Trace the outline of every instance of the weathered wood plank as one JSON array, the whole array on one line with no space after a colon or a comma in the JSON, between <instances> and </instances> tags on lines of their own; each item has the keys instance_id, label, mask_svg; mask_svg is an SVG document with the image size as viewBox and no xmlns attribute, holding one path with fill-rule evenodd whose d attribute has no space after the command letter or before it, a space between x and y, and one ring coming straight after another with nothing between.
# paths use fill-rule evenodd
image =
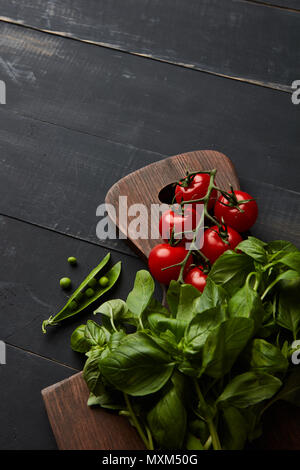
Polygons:
<instances>
[{"instance_id":1,"label":"weathered wood plank","mask_svg":"<svg viewBox=\"0 0 300 470\"><path fill-rule=\"evenodd\" d=\"M270 6L290 9L298 11L300 11L300 5L298 0L247 0L247 1L259 4L268 5Z\"/></svg>"},{"instance_id":2,"label":"weathered wood plank","mask_svg":"<svg viewBox=\"0 0 300 470\"><path fill-rule=\"evenodd\" d=\"M300 136L298 127L300 106L293 105L288 94L169 65L118 52L81 43L2 23L0 27L1 37L1 52L0 75L7 83L7 104L0 108L2 127L1 131L2 161L11 151L14 167L28 165L40 174L49 165L54 165L48 178L61 180L63 198L63 188L68 172L84 185L91 172L107 171L110 157L101 155L101 138L163 155L171 155L197 149L213 149L221 151L231 158L239 175L295 190L299 190L299 150ZM115 162L118 155L118 168L130 170L132 159L122 155L122 148L116 148ZM50 161L58 151L74 162L68 167ZM138 151L133 159L142 167L146 162ZM111 183L118 179L117 168L106 180ZM94 150L88 144L86 134L94 136ZM63 133L62 127L82 132L76 136L70 131ZM45 121L56 125L43 127L39 121ZM26 120L22 121L22 116L36 119L30 123ZM74 166L80 152L81 166ZM32 160L32 154L36 154L40 161ZM88 157L90 163L86 169L84 161ZM15 152L23 156L21 164ZM34 184L40 184L37 177Z\"/></svg>"},{"instance_id":3,"label":"weathered wood plank","mask_svg":"<svg viewBox=\"0 0 300 470\"><path fill-rule=\"evenodd\" d=\"M1 383L0 392L0 408L1 422L0 445L0 450L48 450L57 449L56 444L49 424L41 395L41 389L48 386L57 381L62 380L74 374L73 370L53 362L15 348L7 345L6 365L0 365L0 379Z\"/></svg>"},{"instance_id":4,"label":"weathered wood plank","mask_svg":"<svg viewBox=\"0 0 300 470\"><path fill-rule=\"evenodd\" d=\"M31 351L48 358L73 367L78 370L82 368L84 357L72 351L70 347L70 338L73 331L78 325L86 322L89 317L95 319L92 313L96 307L109 298L126 298L132 287L137 270L144 268L145 264L138 258L113 252L110 265L122 260L122 272L120 278L114 288L93 305L89 310L64 321L60 326L49 328L46 335L42 333L41 323L51 315L56 313L62 308L66 301L69 293L62 290L59 285L59 279L64 276L70 277L75 288L84 278L100 261L107 253L107 249L47 230L1 216L0 221L0 236L1 240L0 253L0 306L1 316L0 339L12 345ZM67 261L68 256L76 256L78 260L78 266L72 268ZM48 386L53 382L49 381Z\"/></svg>"},{"instance_id":5,"label":"weathered wood plank","mask_svg":"<svg viewBox=\"0 0 300 470\"><path fill-rule=\"evenodd\" d=\"M128 2L121 0L100 1L96 0L65 0L61 2L37 0L26 1L14 0L4 0L1 4L1 18L43 30L70 37L131 52L205 71L254 82L271 87L287 90L299 75L300 52L296 45L300 43L300 16L295 12L280 10L259 4L236 0L166 0L162 3L158 0L132 0ZM273 3L294 5L296 1L280 2Z\"/></svg>"}]
</instances>

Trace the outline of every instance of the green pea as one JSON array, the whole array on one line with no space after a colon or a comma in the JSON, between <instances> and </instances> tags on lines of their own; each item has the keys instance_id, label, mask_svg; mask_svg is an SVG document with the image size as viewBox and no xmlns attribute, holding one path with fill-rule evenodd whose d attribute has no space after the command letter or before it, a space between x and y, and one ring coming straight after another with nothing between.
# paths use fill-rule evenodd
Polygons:
<instances>
[{"instance_id":1,"label":"green pea","mask_svg":"<svg viewBox=\"0 0 300 470\"><path fill-rule=\"evenodd\" d=\"M72 300L69 305L70 310L74 311L75 310L77 309L78 305L76 301L74 300Z\"/></svg>"},{"instance_id":2,"label":"green pea","mask_svg":"<svg viewBox=\"0 0 300 470\"><path fill-rule=\"evenodd\" d=\"M67 278L68 277L65 277L61 278L59 282L60 282L60 284L61 288L65 289L69 289L71 286L71 279Z\"/></svg>"},{"instance_id":3,"label":"green pea","mask_svg":"<svg viewBox=\"0 0 300 470\"><path fill-rule=\"evenodd\" d=\"M78 292L76 296L76 301L79 302L84 298L84 293L82 292Z\"/></svg>"},{"instance_id":4,"label":"green pea","mask_svg":"<svg viewBox=\"0 0 300 470\"><path fill-rule=\"evenodd\" d=\"M99 280L99 283L101 287L106 287L108 285L109 281L109 280L106 276L102 276Z\"/></svg>"},{"instance_id":5,"label":"green pea","mask_svg":"<svg viewBox=\"0 0 300 470\"><path fill-rule=\"evenodd\" d=\"M76 257L70 256L72 257L68 257L68 262L69 264L74 266L75 265L77 264L77 260Z\"/></svg>"},{"instance_id":6,"label":"green pea","mask_svg":"<svg viewBox=\"0 0 300 470\"><path fill-rule=\"evenodd\" d=\"M94 278L92 278L88 283L87 285L92 288L95 288L97 285L97 280Z\"/></svg>"},{"instance_id":7,"label":"green pea","mask_svg":"<svg viewBox=\"0 0 300 470\"><path fill-rule=\"evenodd\" d=\"M90 298L91 297L93 297L95 293L95 292L92 288L88 288L85 292L85 295Z\"/></svg>"}]
</instances>

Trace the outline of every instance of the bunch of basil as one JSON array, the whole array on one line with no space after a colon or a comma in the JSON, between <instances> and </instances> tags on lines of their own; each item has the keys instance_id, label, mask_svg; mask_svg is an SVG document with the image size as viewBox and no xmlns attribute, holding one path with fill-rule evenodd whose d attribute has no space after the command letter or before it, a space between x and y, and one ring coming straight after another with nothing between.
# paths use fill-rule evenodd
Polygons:
<instances>
[{"instance_id":1,"label":"bunch of basil","mask_svg":"<svg viewBox=\"0 0 300 470\"><path fill-rule=\"evenodd\" d=\"M172 281L167 292L168 310L153 298L155 284L147 270L137 272L134 288L125 300L111 300L100 306L95 313L102 313L102 325L89 321L75 330L71 339L72 349L88 355L83 374L90 391L89 405L99 405L104 408L119 410L120 414L126 415L137 429L147 448L176 449L242 449L247 441L255 439L261 432L261 418L265 409L278 399L288 400L296 405L300 405L300 365L294 365L290 357L296 354L295 345L300 326L300 251L289 242L276 241L266 244L251 236L239 245L237 251L227 251L214 263L202 295L193 286ZM128 333L128 325L133 325L134 332Z\"/></svg>"}]
</instances>

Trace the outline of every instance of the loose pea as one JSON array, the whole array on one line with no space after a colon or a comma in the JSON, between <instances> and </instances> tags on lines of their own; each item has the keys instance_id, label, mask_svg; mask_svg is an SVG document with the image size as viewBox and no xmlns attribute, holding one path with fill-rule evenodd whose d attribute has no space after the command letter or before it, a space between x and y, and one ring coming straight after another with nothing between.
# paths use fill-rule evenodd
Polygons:
<instances>
[{"instance_id":1,"label":"loose pea","mask_svg":"<svg viewBox=\"0 0 300 470\"><path fill-rule=\"evenodd\" d=\"M90 298L90 297L94 296L95 292L92 288L88 288L85 292L85 295Z\"/></svg>"},{"instance_id":2,"label":"loose pea","mask_svg":"<svg viewBox=\"0 0 300 470\"><path fill-rule=\"evenodd\" d=\"M106 287L108 285L109 281L109 279L105 276L104 276L99 279L99 283L101 287Z\"/></svg>"},{"instance_id":3,"label":"loose pea","mask_svg":"<svg viewBox=\"0 0 300 470\"><path fill-rule=\"evenodd\" d=\"M88 282L88 286L92 288L95 288L97 285L97 280L94 278L93 278Z\"/></svg>"},{"instance_id":4,"label":"loose pea","mask_svg":"<svg viewBox=\"0 0 300 470\"><path fill-rule=\"evenodd\" d=\"M65 289L69 289L71 286L71 279L67 278L68 277L65 277L61 278L59 282L60 282L60 284L61 288Z\"/></svg>"},{"instance_id":5,"label":"loose pea","mask_svg":"<svg viewBox=\"0 0 300 470\"><path fill-rule=\"evenodd\" d=\"M68 262L69 264L74 266L75 265L77 264L77 260L76 257L70 256L72 257L68 257Z\"/></svg>"}]
</instances>

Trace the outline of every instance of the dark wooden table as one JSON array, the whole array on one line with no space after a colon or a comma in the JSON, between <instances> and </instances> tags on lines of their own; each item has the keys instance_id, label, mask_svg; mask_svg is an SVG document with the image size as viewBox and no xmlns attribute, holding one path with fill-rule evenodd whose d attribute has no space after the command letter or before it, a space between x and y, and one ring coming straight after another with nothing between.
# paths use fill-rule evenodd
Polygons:
<instances>
[{"instance_id":1,"label":"dark wooden table","mask_svg":"<svg viewBox=\"0 0 300 470\"><path fill-rule=\"evenodd\" d=\"M167 156L196 149L216 149L230 156L236 166L243 188L258 198L260 216L253 234L267 240L285 238L300 245L299 177L300 107L291 102L291 83L300 78L300 0L247 1L243 0L48 0L0 0L0 79L6 83L6 105L0 105L0 273L0 338L7 344L7 365L0 365L0 449L55 449L56 445L50 429L40 394L41 389L80 370L82 361L69 347L70 334L88 315L68 322L45 335L41 334L41 321L63 305L65 297L58 284L60 276L70 275L76 284L110 249L114 261L123 260L123 275L113 296L124 297L130 289L136 270L144 265L130 250L124 241L99 241L96 236L96 207L102 202L109 187L121 177L138 168ZM67 265L66 257L75 255L80 263L76 271Z\"/></svg>"}]
</instances>

